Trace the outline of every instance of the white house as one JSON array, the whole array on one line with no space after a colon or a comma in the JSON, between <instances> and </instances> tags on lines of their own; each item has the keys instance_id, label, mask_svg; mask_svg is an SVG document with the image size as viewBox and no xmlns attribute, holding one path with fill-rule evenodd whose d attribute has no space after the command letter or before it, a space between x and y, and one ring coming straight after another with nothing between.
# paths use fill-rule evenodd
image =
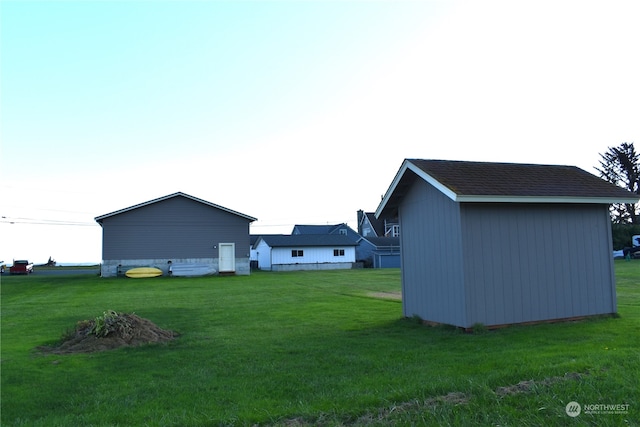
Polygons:
<instances>
[{"instance_id":1,"label":"white house","mask_svg":"<svg viewBox=\"0 0 640 427\"><path fill-rule=\"evenodd\" d=\"M258 268L262 270L279 271L314 270L345 269L351 269L356 261L356 249L357 243L347 236L343 235L309 234L311 235L269 235L259 236L253 246L258 263Z\"/></svg>"}]
</instances>

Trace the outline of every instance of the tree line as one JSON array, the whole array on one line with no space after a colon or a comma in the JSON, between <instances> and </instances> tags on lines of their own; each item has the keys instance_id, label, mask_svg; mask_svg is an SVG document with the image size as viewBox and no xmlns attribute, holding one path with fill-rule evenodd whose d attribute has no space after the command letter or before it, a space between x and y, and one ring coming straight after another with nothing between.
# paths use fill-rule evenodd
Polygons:
<instances>
[{"instance_id":1,"label":"tree line","mask_svg":"<svg viewBox=\"0 0 640 427\"><path fill-rule=\"evenodd\" d=\"M608 147L607 151L600 154L599 167L596 168L601 178L616 185L626 189L633 193L640 195L640 156L636 151L633 143L625 142L616 147ZM640 235L640 203L634 204L621 204L613 204L610 208L614 244L614 248L620 249L632 244L631 239L632 235Z\"/></svg>"}]
</instances>

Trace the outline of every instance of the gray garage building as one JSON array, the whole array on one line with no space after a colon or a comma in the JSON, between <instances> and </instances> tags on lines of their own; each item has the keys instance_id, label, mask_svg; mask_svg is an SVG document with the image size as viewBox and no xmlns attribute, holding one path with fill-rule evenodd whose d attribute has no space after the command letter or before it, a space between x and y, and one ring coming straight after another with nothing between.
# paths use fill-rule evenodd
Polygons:
<instances>
[{"instance_id":1,"label":"gray garage building","mask_svg":"<svg viewBox=\"0 0 640 427\"><path fill-rule=\"evenodd\" d=\"M617 312L609 205L614 202L637 203L638 196L605 181L576 167L568 166L405 159L376 211L376 216L398 217L400 224L403 312L406 317L418 316L425 321L469 328L476 324L494 327L510 324L567 319Z\"/></svg>"},{"instance_id":2,"label":"gray garage building","mask_svg":"<svg viewBox=\"0 0 640 427\"><path fill-rule=\"evenodd\" d=\"M202 267L219 273L250 274L249 256L250 248L249 225L255 218L183 193L179 192L94 218L102 226L102 264L101 273L103 277L115 276L128 268L142 266L157 267L168 273L169 266Z\"/></svg>"}]
</instances>

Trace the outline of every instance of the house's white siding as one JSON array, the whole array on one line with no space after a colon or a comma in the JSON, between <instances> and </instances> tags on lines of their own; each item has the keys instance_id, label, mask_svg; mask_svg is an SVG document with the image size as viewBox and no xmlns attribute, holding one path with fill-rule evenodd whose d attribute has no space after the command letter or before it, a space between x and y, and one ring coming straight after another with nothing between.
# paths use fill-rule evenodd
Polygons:
<instances>
[{"instance_id":1,"label":"house's white siding","mask_svg":"<svg viewBox=\"0 0 640 427\"><path fill-rule=\"evenodd\" d=\"M333 268L350 268L355 261L355 247L350 246L346 247L339 246L333 247L280 247L272 248L263 240L257 244L256 249L258 264L258 268L262 270L286 270L305 269L308 267L316 267L322 264L326 268L333 266ZM302 251L304 255L295 257L291 255L293 250ZM344 255L334 256L334 249L344 250ZM283 266L291 266L291 268L286 268Z\"/></svg>"},{"instance_id":2,"label":"house's white siding","mask_svg":"<svg viewBox=\"0 0 640 427\"><path fill-rule=\"evenodd\" d=\"M255 250L256 258L258 262L258 268L264 270L271 270L271 249L267 243L264 240L260 240L256 246Z\"/></svg>"},{"instance_id":3,"label":"house's white siding","mask_svg":"<svg viewBox=\"0 0 640 427\"><path fill-rule=\"evenodd\" d=\"M271 264L306 264L355 262L355 247L295 247L283 248L272 248ZM303 250L303 257L292 257L292 250ZM334 249L344 250L344 256L334 256Z\"/></svg>"}]
</instances>

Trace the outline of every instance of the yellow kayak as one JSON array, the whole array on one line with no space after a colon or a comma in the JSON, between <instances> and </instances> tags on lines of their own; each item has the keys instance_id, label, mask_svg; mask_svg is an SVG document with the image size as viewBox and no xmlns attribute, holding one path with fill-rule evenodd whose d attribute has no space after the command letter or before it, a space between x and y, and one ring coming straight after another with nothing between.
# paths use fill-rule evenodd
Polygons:
<instances>
[{"instance_id":1,"label":"yellow kayak","mask_svg":"<svg viewBox=\"0 0 640 427\"><path fill-rule=\"evenodd\" d=\"M162 270L152 267L140 267L134 268L126 271L125 275L130 278L148 278L161 276L163 274Z\"/></svg>"}]
</instances>

